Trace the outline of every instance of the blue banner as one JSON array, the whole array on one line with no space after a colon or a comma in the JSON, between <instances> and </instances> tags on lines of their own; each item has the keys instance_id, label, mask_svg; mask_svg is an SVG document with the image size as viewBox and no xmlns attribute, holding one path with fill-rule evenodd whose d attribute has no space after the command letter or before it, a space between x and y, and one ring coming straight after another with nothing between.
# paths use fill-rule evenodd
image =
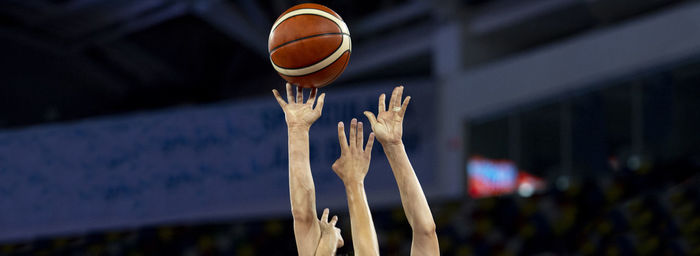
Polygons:
<instances>
[{"instance_id":1,"label":"blue banner","mask_svg":"<svg viewBox=\"0 0 700 256\"><path fill-rule=\"evenodd\" d=\"M0 133L0 241L100 229L129 227L168 222L197 221L235 217L286 216L290 214L288 185L287 132L283 113L271 93L267 97L233 103L181 108L117 117L95 119L74 123L43 126ZM346 209L346 201L342 183L329 167L339 155L336 123L340 120L348 123L353 116L366 123L365 134L369 134L371 128L362 113L366 110L376 111L378 95L383 92L389 95L394 85L388 83L377 86L365 86L354 89L325 89L327 96L322 117L313 125L310 134L311 164L317 191L318 208ZM411 159L424 187L433 185L434 177L434 95L431 83L417 81L406 85L406 95L413 96L404 123L404 140ZM369 201L374 206L399 203L398 189L380 145L376 142L366 185Z\"/></svg>"}]
</instances>

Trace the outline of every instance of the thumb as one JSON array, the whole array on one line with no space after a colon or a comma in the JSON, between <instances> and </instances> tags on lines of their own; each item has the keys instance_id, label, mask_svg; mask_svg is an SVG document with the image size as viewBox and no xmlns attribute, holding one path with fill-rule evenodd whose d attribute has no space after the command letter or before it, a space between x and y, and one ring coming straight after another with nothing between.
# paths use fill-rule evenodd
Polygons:
<instances>
[{"instance_id":1,"label":"thumb","mask_svg":"<svg viewBox=\"0 0 700 256\"><path fill-rule=\"evenodd\" d=\"M372 112L368 111L365 111L364 114L368 119L372 127L373 129L377 121L375 116Z\"/></svg>"}]
</instances>

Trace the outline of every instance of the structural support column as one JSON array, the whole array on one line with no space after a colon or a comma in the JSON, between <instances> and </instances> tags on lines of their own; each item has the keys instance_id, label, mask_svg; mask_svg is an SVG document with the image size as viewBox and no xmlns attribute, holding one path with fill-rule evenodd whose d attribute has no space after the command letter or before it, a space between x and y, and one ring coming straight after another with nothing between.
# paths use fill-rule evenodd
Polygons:
<instances>
[{"instance_id":1,"label":"structural support column","mask_svg":"<svg viewBox=\"0 0 700 256\"><path fill-rule=\"evenodd\" d=\"M436 159L436 164L440 188L434 188L435 194L448 196L461 193L466 181L460 177L465 177L465 168L462 164L458 169L454 169L455 165L450 163L463 163L464 155L456 154L456 152L467 153L464 136L466 132L464 120L460 115L455 115L456 111L450 107L449 101L451 92L449 83L459 72L462 68L462 22L455 22L440 27L436 32L432 44L432 62L433 72L437 78L436 82L439 92L436 100L437 104L438 115L435 120L439 120L436 135L438 149ZM464 175L454 175L455 173Z\"/></svg>"}]
</instances>

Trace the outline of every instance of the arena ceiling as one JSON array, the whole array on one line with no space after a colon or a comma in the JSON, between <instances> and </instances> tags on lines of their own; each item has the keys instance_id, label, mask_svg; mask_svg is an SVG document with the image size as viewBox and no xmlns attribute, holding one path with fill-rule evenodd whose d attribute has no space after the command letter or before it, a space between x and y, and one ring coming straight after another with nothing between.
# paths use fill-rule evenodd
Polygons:
<instances>
[{"instance_id":1,"label":"arena ceiling","mask_svg":"<svg viewBox=\"0 0 700 256\"><path fill-rule=\"evenodd\" d=\"M189 104L200 104L267 94L271 88L281 87L282 82L269 65L266 46L270 26L277 16L290 6L304 1L274 0L0 0L0 67L0 129L16 128L31 125ZM560 1L559 5L546 4L552 0L523 1L503 0L397 0L351 1L332 0L319 2L338 11L349 25L353 39L353 55L348 69L336 86L370 79L412 76L429 76L431 72L430 37L425 37L441 24L452 22L468 22L466 34L490 45L495 41L506 42L495 51L470 61L468 56L466 64L477 64L569 34L607 21L611 22L679 0L651 0L635 1L637 8L622 8L624 1ZM560 23L557 28L564 30L558 36L527 34L533 26L551 23L553 18L579 12L578 19ZM523 14L520 7L528 7L535 11ZM581 12L592 13L593 21L586 15Z\"/></svg>"}]
</instances>

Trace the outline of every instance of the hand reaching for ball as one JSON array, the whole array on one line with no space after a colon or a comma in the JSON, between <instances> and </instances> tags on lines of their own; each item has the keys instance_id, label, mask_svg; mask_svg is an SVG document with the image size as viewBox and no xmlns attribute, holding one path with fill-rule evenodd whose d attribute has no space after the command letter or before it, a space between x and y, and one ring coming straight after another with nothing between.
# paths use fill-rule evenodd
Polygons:
<instances>
[{"instance_id":1,"label":"hand reaching for ball","mask_svg":"<svg viewBox=\"0 0 700 256\"><path fill-rule=\"evenodd\" d=\"M297 87L297 94L294 98L291 85L288 83L286 84L287 98L288 103L284 101L277 90L273 88L273 94L285 113L285 119L289 129L299 128L308 130L313 123L321 116L325 98L325 93L321 94L315 108L313 107L315 102L318 89L313 88L305 104L303 100L303 90L301 87Z\"/></svg>"},{"instance_id":2,"label":"hand reaching for ball","mask_svg":"<svg viewBox=\"0 0 700 256\"><path fill-rule=\"evenodd\" d=\"M371 156L371 152L374 141L374 134L369 135L365 148L363 150L363 142L364 138L363 131L363 126L362 122L357 123L357 119L353 118L350 125L349 140L346 139L343 122L339 122L338 127L338 134L341 151L341 156L332 164L332 169L341 179L346 186L356 183L363 183L365 177L368 172Z\"/></svg>"},{"instance_id":3,"label":"hand reaching for ball","mask_svg":"<svg viewBox=\"0 0 700 256\"><path fill-rule=\"evenodd\" d=\"M388 109L385 106L385 94L380 94L378 106L378 113L376 117L371 111L365 111L364 114L369 120L372 129L378 141L384 146L394 145L402 143L402 123L406 110L411 98L410 96L406 97L402 104L401 100L404 88L403 86L398 86L393 90Z\"/></svg>"}]
</instances>

